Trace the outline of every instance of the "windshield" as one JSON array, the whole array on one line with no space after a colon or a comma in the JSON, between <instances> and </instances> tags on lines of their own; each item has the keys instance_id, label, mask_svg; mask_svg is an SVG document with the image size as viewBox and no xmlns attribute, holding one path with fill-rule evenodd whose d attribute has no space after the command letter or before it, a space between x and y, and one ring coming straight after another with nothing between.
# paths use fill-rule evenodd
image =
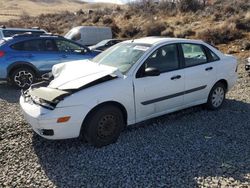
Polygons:
<instances>
[{"instance_id":1,"label":"windshield","mask_svg":"<svg viewBox=\"0 0 250 188\"><path fill-rule=\"evenodd\" d=\"M92 60L93 62L118 68L120 72L124 74L129 71L129 70L139 59L150 47L152 45L147 44L125 43L119 43L100 54L93 59Z\"/></svg>"},{"instance_id":2,"label":"windshield","mask_svg":"<svg viewBox=\"0 0 250 188\"><path fill-rule=\"evenodd\" d=\"M65 38L70 39L76 41L81 39L81 34L79 30L77 29L72 29L72 30L68 32L65 36Z\"/></svg>"},{"instance_id":3,"label":"windshield","mask_svg":"<svg viewBox=\"0 0 250 188\"><path fill-rule=\"evenodd\" d=\"M110 40L104 40L96 44L96 46L103 46Z\"/></svg>"}]
</instances>

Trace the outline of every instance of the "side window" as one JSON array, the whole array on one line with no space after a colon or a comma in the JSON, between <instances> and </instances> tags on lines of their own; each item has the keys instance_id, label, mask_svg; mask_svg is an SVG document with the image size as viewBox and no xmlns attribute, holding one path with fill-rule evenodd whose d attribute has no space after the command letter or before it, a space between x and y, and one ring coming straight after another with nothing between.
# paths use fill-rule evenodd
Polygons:
<instances>
[{"instance_id":1,"label":"side window","mask_svg":"<svg viewBox=\"0 0 250 188\"><path fill-rule=\"evenodd\" d=\"M82 33L78 32L76 33L72 36L72 40L77 41L81 39L81 34Z\"/></svg>"},{"instance_id":2,"label":"side window","mask_svg":"<svg viewBox=\"0 0 250 188\"><path fill-rule=\"evenodd\" d=\"M176 44L172 44L168 45L161 47L158 49L146 60L145 64L145 68L152 67L157 68L161 73L170 71L178 69L179 67L178 55L177 48Z\"/></svg>"},{"instance_id":3,"label":"side window","mask_svg":"<svg viewBox=\"0 0 250 188\"><path fill-rule=\"evenodd\" d=\"M59 51L63 52L74 53L86 53L87 51L87 49L69 41L63 40L56 40L56 45Z\"/></svg>"},{"instance_id":4,"label":"side window","mask_svg":"<svg viewBox=\"0 0 250 188\"><path fill-rule=\"evenodd\" d=\"M206 55L201 45L195 44L181 44L182 49L183 51L185 62L185 66L188 67L197 65L205 63L209 62L208 61Z\"/></svg>"},{"instance_id":5,"label":"side window","mask_svg":"<svg viewBox=\"0 0 250 188\"><path fill-rule=\"evenodd\" d=\"M209 49L208 50L210 51L208 51L211 55L211 61L218 61L220 58L213 52Z\"/></svg>"},{"instance_id":6,"label":"side window","mask_svg":"<svg viewBox=\"0 0 250 188\"><path fill-rule=\"evenodd\" d=\"M26 41L18 43L17 43L11 46L13 49L23 51L46 51L45 44L46 43L42 40L28 40L30 41Z\"/></svg>"},{"instance_id":7,"label":"side window","mask_svg":"<svg viewBox=\"0 0 250 188\"><path fill-rule=\"evenodd\" d=\"M111 46L115 43L113 41L109 41L108 44L107 42L105 46Z\"/></svg>"},{"instance_id":8,"label":"side window","mask_svg":"<svg viewBox=\"0 0 250 188\"><path fill-rule=\"evenodd\" d=\"M20 51L25 49L23 49L24 43L25 42L19 42L17 43L12 45L11 48L15 50L19 50Z\"/></svg>"},{"instance_id":9,"label":"side window","mask_svg":"<svg viewBox=\"0 0 250 188\"><path fill-rule=\"evenodd\" d=\"M45 43L45 50L48 51L57 51L57 48L53 40L48 40L50 39L44 41Z\"/></svg>"}]
</instances>

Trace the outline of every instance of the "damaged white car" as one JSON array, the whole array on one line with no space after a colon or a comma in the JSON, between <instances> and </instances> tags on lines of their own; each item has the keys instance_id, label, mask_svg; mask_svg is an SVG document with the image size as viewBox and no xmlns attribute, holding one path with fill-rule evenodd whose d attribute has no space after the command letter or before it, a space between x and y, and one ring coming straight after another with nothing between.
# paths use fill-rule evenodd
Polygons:
<instances>
[{"instance_id":1,"label":"damaged white car","mask_svg":"<svg viewBox=\"0 0 250 188\"><path fill-rule=\"evenodd\" d=\"M137 123L154 117L200 104L206 104L209 109L217 109L221 107L225 98L226 92L236 83L237 75L237 61L233 56L225 55L213 47L201 41L184 39L149 37L135 40L125 41L114 46L90 60L79 61L72 63L67 63L55 65L52 71L54 78L48 85L43 87L35 85L23 93L20 99L20 104L26 119L31 125L34 131L38 134L48 139L62 139L73 138L81 136L85 137L88 142L95 146L100 147L115 142L125 126Z\"/></svg>"}]
</instances>

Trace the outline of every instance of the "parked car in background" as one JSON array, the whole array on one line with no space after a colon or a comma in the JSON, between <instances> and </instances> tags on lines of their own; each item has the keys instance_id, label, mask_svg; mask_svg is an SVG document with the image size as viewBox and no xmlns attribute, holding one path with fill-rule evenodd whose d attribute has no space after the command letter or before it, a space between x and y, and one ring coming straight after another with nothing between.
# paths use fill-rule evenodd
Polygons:
<instances>
[{"instance_id":1,"label":"parked car in background","mask_svg":"<svg viewBox=\"0 0 250 188\"><path fill-rule=\"evenodd\" d=\"M59 36L47 35L40 35L24 34L20 35L0 41L0 79L10 81L14 85L20 88L27 88L43 74L47 72L51 71L53 65L64 62L75 60L81 60L85 59L92 58L98 54L98 52L91 52L88 48L84 46Z\"/></svg>"},{"instance_id":2,"label":"parked car in background","mask_svg":"<svg viewBox=\"0 0 250 188\"><path fill-rule=\"evenodd\" d=\"M65 36L65 38L72 40L80 44L88 46L96 44L103 40L108 39L112 39L112 32L110 27L91 26L79 26L71 29Z\"/></svg>"},{"instance_id":3,"label":"parked car in background","mask_svg":"<svg viewBox=\"0 0 250 188\"><path fill-rule=\"evenodd\" d=\"M250 56L247 60L247 62L245 66L245 70L250 74Z\"/></svg>"},{"instance_id":4,"label":"parked car in background","mask_svg":"<svg viewBox=\"0 0 250 188\"><path fill-rule=\"evenodd\" d=\"M92 50L94 50L103 51L116 44L122 42L122 40L116 39L107 39L105 40L104 40L100 42L95 45L91 46L88 47Z\"/></svg>"},{"instance_id":5,"label":"parked car in background","mask_svg":"<svg viewBox=\"0 0 250 188\"><path fill-rule=\"evenodd\" d=\"M4 26L0 26L0 40L4 38L6 38L14 36L14 35L28 33L35 34L39 35L47 33L46 32L45 30L38 28L35 27L30 29L20 28L8 28Z\"/></svg>"},{"instance_id":6,"label":"parked car in background","mask_svg":"<svg viewBox=\"0 0 250 188\"><path fill-rule=\"evenodd\" d=\"M100 147L115 142L126 125L131 125L161 115L200 104L205 104L210 109L215 110L221 107L225 99L226 92L229 91L236 82L237 76L237 59L230 55L225 55L213 47L199 40L194 40L170 38L149 37L122 42L108 49L91 60L86 60L73 63L63 63L54 66L52 71L54 78L47 87L42 87L36 86L31 88L23 93L20 99L20 104L26 119L31 125L36 133L48 139L59 139L74 138L80 136L84 136L88 142L95 146Z\"/></svg>"}]
</instances>

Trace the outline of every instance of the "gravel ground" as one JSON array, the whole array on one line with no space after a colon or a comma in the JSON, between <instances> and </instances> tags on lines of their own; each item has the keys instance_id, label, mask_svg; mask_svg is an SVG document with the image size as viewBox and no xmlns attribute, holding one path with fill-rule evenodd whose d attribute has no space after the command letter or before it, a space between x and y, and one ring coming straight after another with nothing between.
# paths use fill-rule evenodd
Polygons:
<instances>
[{"instance_id":1,"label":"gravel ground","mask_svg":"<svg viewBox=\"0 0 250 188\"><path fill-rule=\"evenodd\" d=\"M18 103L19 92L3 83L0 84L0 187L129 187L243 187L250 187L250 77L243 71L243 62L239 67L239 82L228 94L224 107L218 111L208 111L199 106L161 117L127 128L120 137L117 143L100 149L96 149L78 140L52 141L46 140L34 134L29 126L22 117Z\"/></svg>"}]
</instances>

